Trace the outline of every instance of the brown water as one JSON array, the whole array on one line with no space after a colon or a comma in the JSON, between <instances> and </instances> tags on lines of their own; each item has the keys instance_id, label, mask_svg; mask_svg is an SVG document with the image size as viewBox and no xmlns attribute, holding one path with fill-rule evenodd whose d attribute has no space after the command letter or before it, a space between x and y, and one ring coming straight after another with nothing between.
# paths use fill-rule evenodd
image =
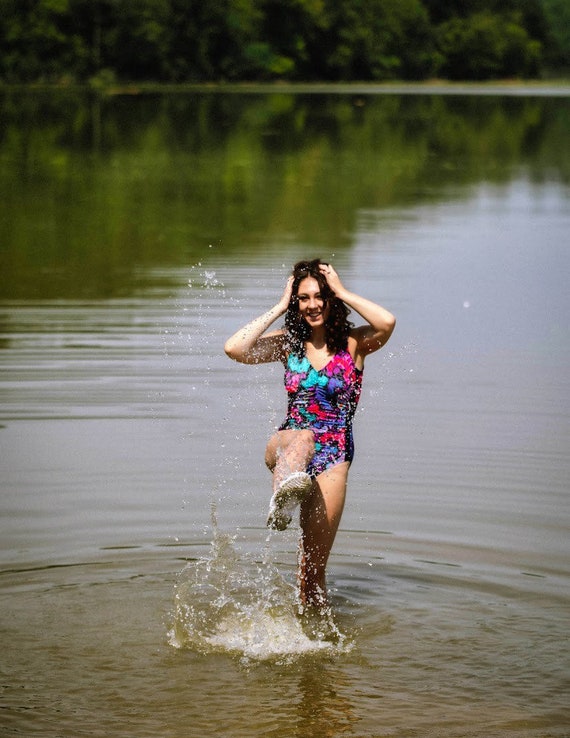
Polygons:
<instances>
[{"instance_id":1,"label":"brown water","mask_svg":"<svg viewBox=\"0 0 570 738\"><path fill-rule=\"evenodd\" d=\"M570 130L567 99L462 99L380 97L363 100L268 95L229 101L224 96L94 102L82 128L79 102L24 100L34 115L27 122L24 103L4 99L2 247L0 462L0 623L2 634L0 725L5 736L418 736L543 738L569 736L569 387L568 282L570 217L569 160L560 142ZM264 526L270 483L262 458L265 440L285 410L280 368L231 364L221 351L225 336L276 300L292 261L304 254L331 259L351 288L383 303L398 315L398 328L387 348L367 361L346 512L328 569L335 621L303 626L294 613L295 529L270 536ZM43 123L33 122L39 106L47 105Z\"/></svg>"}]
</instances>

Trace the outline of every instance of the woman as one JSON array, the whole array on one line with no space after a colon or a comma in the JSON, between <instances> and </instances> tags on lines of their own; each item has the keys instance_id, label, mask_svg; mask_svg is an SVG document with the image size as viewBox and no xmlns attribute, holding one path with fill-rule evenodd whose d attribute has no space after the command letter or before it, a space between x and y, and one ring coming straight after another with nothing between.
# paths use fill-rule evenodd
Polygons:
<instances>
[{"instance_id":1,"label":"woman","mask_svg":"<svg viewBox=\"0 0 570 738\"><path fill-rule=\"evenodd\" d=\"M388 340L395 326L395 317L384 308L347 290L332 266L317 260L297 262L280 300L274 307L236 332L225 344L225 351L229 357L241 363L252 364L280 361L285 365L285 384L288 394L287 418L267 444L265 462L273 474L273 492L267 525L281 531L291 522L291 509L300 502L301 534L298 581L301 604L323 608L327 604L325 569L344 507L348 470L353 457L352 420L359 398L365 357L381 348ZM356 328L347 319L351 308L364 319L365 324ZM285 313L285 328L266 333L273 322Z\"/></svg>"}]
</instances>

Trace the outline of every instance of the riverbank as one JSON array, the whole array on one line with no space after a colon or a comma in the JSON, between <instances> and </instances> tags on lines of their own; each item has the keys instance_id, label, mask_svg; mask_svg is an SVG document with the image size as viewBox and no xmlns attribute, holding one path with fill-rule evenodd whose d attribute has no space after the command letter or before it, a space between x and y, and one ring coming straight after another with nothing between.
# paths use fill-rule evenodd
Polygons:
<instances>
[{"instance_id":1,"label":"riverbank","mask_svg":"<svg viewBox=\"0 0 570 738\"><path fill-rule=\"evenodd\" d=\"M145 83L107 83L96 80L86 84L77 84L73 83L12 85L0 83L0 91L24 90L41 92L66 90L81 91L94 91L104 95L130 95L162 93L180 93L207 92L265 94L271 93L304 94L328 94L381 95L385 94L412 95L473 95L550 96L565 97L570 96L570 78L557 80L526 80L508 79L499 81L479 82L453 82L437 79L421 82L368 82L354 83L292 82L277 81L265 83L251 82L229 83L180 83L176 84L151 82Z\"/></svg>"}]
</instances>

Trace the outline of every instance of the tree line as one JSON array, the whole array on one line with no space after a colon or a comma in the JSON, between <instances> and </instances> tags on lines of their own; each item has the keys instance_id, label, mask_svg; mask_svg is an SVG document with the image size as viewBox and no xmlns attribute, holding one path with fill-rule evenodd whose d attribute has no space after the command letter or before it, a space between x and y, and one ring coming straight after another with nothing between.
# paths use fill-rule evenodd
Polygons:
<instances>
[{"instance_id":1,"label":"tree line","mask_svg":"<svg viewBox=\"0 0 570 738\"><path fill-rule=\"evenodd\" d=\"M290 80L295 81L330 81L419 80L436 77L454 80L483 80L510 77L537 77L570 67L570 0L0 0L0 80L6 83L53 83L90 82L102 84L118 81L198 82Z\"/></svg>"}]
</instances>

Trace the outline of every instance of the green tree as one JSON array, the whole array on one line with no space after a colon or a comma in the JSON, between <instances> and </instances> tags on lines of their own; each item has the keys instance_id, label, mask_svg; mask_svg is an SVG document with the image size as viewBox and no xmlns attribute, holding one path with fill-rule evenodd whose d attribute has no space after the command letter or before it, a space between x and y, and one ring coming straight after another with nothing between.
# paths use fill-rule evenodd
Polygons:
<instances>
[{"instance_id":1,"label":"green tree","mask_svg":"<svg viewBox=\"0 0 570 738\"><path fill-rule=\"evenodd\" d=\"M85 70L88 52L81 38L75 34L69 25L70 0L3 0L0 4L0 39L1 43L0 64L0 73L6 80L16 82L31 82L40 80L52 82L72 73L81 75Z\"/></svg>"},{"instance_id":2,"label":"green tree","mask_svg":"<svg viewBox=\"0 0 570 738\"><path fill-rule=\"evenodd\" d=\"M328 30L322 47L325 54L324 65L328 72L328 76L334 79L383 79L399 77L423 77L433 73L437 63L429 21L425 9L419 0L352 0L343 3L327 0Z\"/></svg>"},{"instance_id":3,"label":"green tree","mask_svg":"<svg viewBox=\"0 0 570 738\"><path fill-rule=\"evenodd\" d=\"M546 18L547 18L551 42L548 57L551 64L566 67L570 67L570 4L569 0L542 0L542 4Z\"/></svg>"},{"instance_id":4,"label":"green tree","mask_svg":"<svg viewBox=\"0 0 570 738\"><path fill-rule=\"evenodd\" d=\"M116 69L121 78L137 80L142 79L165 79L165 64L169 53L167 33L170 11L168 0L123 0L112 5L112 25L107 34L105 46L109 61L109 65Z\"/></svg>"},{"instance_id":5,"label":"green tree","mask_svg":"<svg viewBox=\"0 0 570 738\"><path fill-rule=\"evenodd\" d=\"M536 74L540 65L541 53L541 46L539 42L531 39L516 15L498 16L486 11L463 18L456 17L440 25L438 31L439 48L446 61L441 69L445 77L452 79L480 80L517 75L523 76Z\"/></svg>"},{"instance_id":6,"label":"green tree","mask_svg":"<svg viewBox=\"0 0 570 738\"><path fill-rule=\"evenodd\" d=\"M170 0L170 9L168 39L169 54L167 72L170 79L177 80L192 80L241 79L251 66L251 62L246 52L248 45L255 41L260 15L255 0L211 0L207 2L200 0Z\"/></svg>"},{"instance_id":7,"label":"green tree","mask_svg":"<svg viewBox=\"0 0 570 738\"><path fill-rule=\"evenodd\" d=\"M420 79L439 73L454 79L485 79L503 75L537 75L545 55L551 65L570 65L570 0L0 0L0 79L9 82L22 82L103 79L174 81L209 81L275 78L333 80Z\"/></svg>"},{"instance_id":8,"label":"green tree","mask_svg":"<svg viewBox=\"0 0 570 738\"><path fill-rule=\"evenodd\" d=\"M326 23L324 0L259 0L259 7L262 20L259 31L259 40L248 48L249 57L258 61L258 70L262 76L300 78L310 78L315 76L315 66L321 67L317 56L320 34Z\"/></svg>"},{"instance_id":9,"label":"green tree","mask_svg":"<svg viewBox=\"0 0 570 738\"><path fill-rule=\"evenodd\" d=\"M424 0L431 22L435 25L439 43L439 49L447 59L442 68L443 75L456 79L483 79L501 76L533 76L539 72L549 37L548 22L540 0Z\"/></svg>"}]
</instances>

